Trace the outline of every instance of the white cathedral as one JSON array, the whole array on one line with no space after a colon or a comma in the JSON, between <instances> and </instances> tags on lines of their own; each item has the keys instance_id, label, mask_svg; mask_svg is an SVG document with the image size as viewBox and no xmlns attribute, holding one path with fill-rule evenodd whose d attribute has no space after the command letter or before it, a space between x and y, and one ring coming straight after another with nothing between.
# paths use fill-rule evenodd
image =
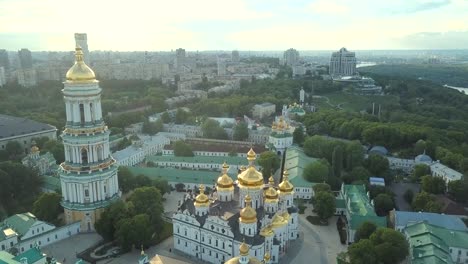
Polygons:
<instances>
[{"instance_id":1,"label":"white cathedral","mask_svg":"<svg viewBox=\"0 0 468 264\"><path fill-rule=\"evenodd\" d=\"M298 235L298 211L293 202L293 185L289 182L287 170L283 174L283 180L276 187L274 178L270 177L268 184L264 184L263 174L257 170L254 164L257 156L252 149L247 153L248 167L242 166L235 183L227 173L229 167L224 163L221 176L217 179L216 188L213 193L208 195L204 193L205 187L200 184L200 193L196 196L188 194L173 217L174 248L201 260L211 263L238 263L242 264L263 263L277 263L287 250L291 240L295 240Z\"/></svg>"}]
</instances>

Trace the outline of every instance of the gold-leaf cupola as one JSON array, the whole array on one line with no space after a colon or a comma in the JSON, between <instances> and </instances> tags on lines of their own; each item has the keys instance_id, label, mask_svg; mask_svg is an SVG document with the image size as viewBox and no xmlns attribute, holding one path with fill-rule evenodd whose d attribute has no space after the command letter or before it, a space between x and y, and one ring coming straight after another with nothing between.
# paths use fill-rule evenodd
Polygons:
<instances>
[{"instance_id":1,"label":"gold-leaf cupola","mask_svg":"<svg viewBox=\"0 0 468 264\"><path fill-rule=\"evenodd\" d=\"M275 188L274 187L274 180L273 176L270 176L269 181L269 185L268 189L266 189L264 193L265 201L266 202L277 202L278 200L278 194Z\"/></svg>"},{"instance_id":2,"label":"gold-leaf cupola","mask_svg":"<svg viewBox=\"0 0 468 264\"><path fill-rule=\"evenodd\" d=\"M279 185L279 190L280 192L285 194L289 194L293 192L294 187L289 181L289 174L287 170L284 170L283 176L283 180Z\"/></svg>"},{"instance_id":3,"label":"gold-leaf cupola","mask_svg":"<svg viewBox=\"0 0 468 264\"><path fill-rule=\"evenodd\" d=\"M253 150L252 147L247 154L247 158L249 162L249 167L244 170L241 167L241 171L238 176L238 180L241 188L244 187L252 187L261 188L263 185L263 175L256 169L254 164L256 159L256 154Z\"/></svg>"},{"instance_id":4,"label":"gold-leaf cupola","mask_svg":"<svg viewBox=\"0 0 468 264\"><path fill-rule=\"evenodd\" d=\"M81 47L77 46L75 50L75 64L67 71L66 76L66 80L69 82L93 82L97 79L94 72L90 67L85 64L83 57L83 52Z\"/></svg>"},{"instance_id":5,"label":"gold-leaf cupola","mask_svg":"<svg viewBox=\"0 0 468 264\"><path fill-rule=\"evenodd\" d=\"M196 197L195 199L194 206L197 207L208 207L209 205L209 199L207 195L205 193L204 195L205 187L202 183L199 188L200 192Z\"/></svg>"},{"instance_id":6,"label":"gold-leaf cupola","mask_svg":"<svg viewBox=\"0 0 468 264\"><path fill-rule=\"evenodd\" d=\"M253 209L251 205L252 201L251 196L247 194L245 198L245 207L241 210L240 215L239 221L242 223L248 223L246 224L252 223L256 223L257 221L257 214L255 210L256 209Z\"/></svg>"}]
</instances>

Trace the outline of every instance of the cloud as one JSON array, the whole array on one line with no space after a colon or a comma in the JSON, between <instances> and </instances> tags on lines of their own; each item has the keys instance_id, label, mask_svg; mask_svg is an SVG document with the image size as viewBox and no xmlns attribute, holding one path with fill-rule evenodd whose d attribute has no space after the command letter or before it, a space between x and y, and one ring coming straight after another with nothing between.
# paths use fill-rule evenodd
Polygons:
<instances>
[{"instance_id":1,"label":"cloud","mask_svg":"<svg viewBox=\"0 0 468 264\"><path fill-rule=\"evenodd\" d=\"M408 35L398 40L402 45L411 49L457 49L461 48L459 43L468 43L468 30L463 31L436 32L420 32L413 34Z\"/></svg>"},{"instance_id":2,"label":"cloud","mask_svg":"<svg viewBox=\"0 0 468 264\"><path fill-rule=\"evenodd\" d=\"M438 9L449 5L452 3L452 0L420 0L416 1L403 1L405 2L401 6L390 9L392 14L411 14L426 11Z\"/></svg>"},{"instance_id":3,"label":"cloud","mask_svg":"<svg viewBox=\"0 0 468 264\"><path fill-rule=\"evenodd\" d=\"M333 15L339 15L347 13L350 11L349 7L345 4L339 1L335 2L327 0L318 0L309 4L308 8L313 11L313 12L318 14Z\"/></svg>"}]
</instances>

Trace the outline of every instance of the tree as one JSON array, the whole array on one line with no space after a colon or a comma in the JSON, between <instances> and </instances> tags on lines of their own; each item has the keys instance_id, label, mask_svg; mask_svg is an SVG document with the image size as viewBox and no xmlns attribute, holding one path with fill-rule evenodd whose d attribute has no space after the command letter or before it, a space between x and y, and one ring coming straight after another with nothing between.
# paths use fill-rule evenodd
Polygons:
<instances>
[{"instance_id":1,"label":"tree","mask_svg":"<svg viewBox=\"0 0 468 264\"><path fill-rule=\"evenodd\" d=\"M404 198L407 203L410 204L412 203L414 197L414 193L411 189L407 189L404 194Z\"/></svg>"},{"instance_id":2,"label":"tree","mask_svg":"<svg viewBox=\"0 0 468 264\"><path fill-rule=\"evenodd\" d=\"M148 214L151 224L155 229L154 231L158 233L162 230L163 224L162 216L164 209L162 203L162 196L160 192L157 188L153 187L142 187L134 190L134 191L129 198L129 202L131 202L133 206L135 214Z\"/></svg>"},{"instance_id":3,"label":"tree","mask_svg":"<svg viewBox=\"0 0 468 264\"><path fill-rule=\"evenodd\" d=\"M183 192L185 188L185 184L181 183L177 183L176 185L175 183L175 188L177 192Z\"/></svg>"},{"instance_id":4,"label":"tree","mask_svg":"<svg viewBox=\"0 0 468 264\"><path fill-rule=\"evenodd\" d=\"M355 234L354 241L355 243L362 239L369 239L373 232L374 233L376 231L377 227L374 223L366 221L367 222L363 222L356 231Z\"/></svg>"},{"instance_id":5,"label":"tree","mask_svg":"<svg viewBox=\"0 0 468 264\"><path fill-rule=\"evenodd\" d=\"M133 217L131 221L132 223L133 229L133 233L132 235L133 239L133 243L135 247L139 246L146 247L150 246L152 236L154 232L153 227L150 222L150 219L148 214L138 214Z\"/></svg>"},{"instance_id":6,"label":"tree","mask_svg":"<svg viewBox=\"0 0 468 264\"><path fill-rule=\"evenodd\" d=\"M301 147L304 142L305 138L304 135L304 131L302 126L297 126L299 127L296 127L293 133L293 142Z\"/></svg>"},{"instance_id":7,"label":"tree","mask_svg":"<svg viewBox=\"0 0 468 264\"><path fill-rule=\"evenodd\" d=\"M399 232L389 228L378 228L370 237L371 242L374 244L375 251L378 259L384 264L392 264L399 263L405 259L408 255L409 251L409 246L403 234Z\"/></svg>"},{"instance_id":8,"label":"tree","mask_svg":"<svg viewBox=\"0 0 468 264\"><path fill-rule=\"evenodd\" d=\"M378 263L378 260L373 243L368 239L360 239L359 242L351 244L348 249L348 253L350 261L350 264Z\"/></svg>"},{"instance_id":9,"label":"tree","mask_svg":"<svg viewBox=\"0 0 468 264\"><path fill-rule=\"evenodd\" d=\"M58 216L64 211L60 204L61 199L61 195L57 193L42 193L39 197L34 203L32 213L40 220L56 224L60 223Z\"/></svg>"},{"instance_id":10,"label":"tree","mask_svg":"<svg viewBox=\"0 0 468 264\"><path fill-rule=\"evenodd\" d=\"M336 177L340 177L343 167L343 150L341 146L340 145L336 145L333 151L332 158L332 169Z\"/></svg>"},{"instance_id":11,"label":"tree","mask_svg":"<svg viewBox=\"0 0 468 264\"><path fill-rule=\"evenodd\" d=\"M127 205L123 200L118 200L105 209L105 210L102 214L100 219L95 223L95 228L98 234L99 234L105 239L109 241L114 240L117 226L117 224L121 219L125 219L130 216L130 212L128 210Z\"/></svg>"},{"instance_id":12,"label":"tree","mask_svg":"<svg viewBox=\"0 0 468 264\"><path fill-rule=\"evenodd\" d=\"M374 205L376 212L379 216L383 216L388 214L388 212L394 208L394 203L391 197L387 194L381 193L374 198Z\"/></svg>"},{"instance_id":13,"label":"tree","mask_svg":"<svg viewBox=\"0 0 468 264\"><path fill-rule=\"evenodd\" d=\"M424 191L419 193L414 197L412 204L411 204L413 211L420 211L427 212L440 213L442 210L442 205L436 201L434 196Z\"/></svg>"},{"instance_id":14,"label":"tree","mask_svg":"<svg viewBox=\"0 0 468 264\"><path fill-rule=\"evenodd\" d=\"M431 173L430 167L428 165L424 164L418 164L414 166L414 170L413 171L412 176L415 181L420 181L421 177L425 176L426 175L430 175Z\"/></svg>"},{"instance_id":15,"label":"tree","mask_svg":"<svg viewBox=\"0 0 468 264\"><path fill-rule=\"evenodd\" d=\"M448 192L457 202L466 203L468 200L468 179L464 179L460 180L450 181L448 184Z\"/></svg>"},{"instance_id":16,"label":"tree","mask_svg":"<svg viewBox=\"0 0 468 264\"><path fill-rule=\"evenodd\" d=\"M349 178L347 182L348 184L353 182L356 181L368 182L369 178L371 175L369 171L365 168L361 166L358 166L353 168L349 175Z\"/></svg>"},{"instance_id":17,"label":"tree","mask_svg":"<svg viewBox=\"0 0 468 264\"><path fill-rule=\"evenodd\" d=\"M18 141L9 141L6 145L5 149L9 159L12 160L19 160L20 158L24 153L24 151L21 145Z\"/></svg>"},{"instance_id":18,"label":"tree","mask_svg":"<svg viewBox=\"0 0 468 264\"><path fill-rule=\"evenodd\" d=\"M159 179L155 179L152 181L152 185L158 189L160 191L161 195L163 195L167 193L170 193L171 189L170 185L169 185L167 180Z\"/></svg>"},{"instance_id":19,"label":"tree","mask_svg":"<svg viewBox=\"0 0 468 264\"><path fill-rule=\"evenodd\" d=\"M247 123L243 122L239 122L234 128L233 135L233 139L236 140L242 141L248 139L249 135Z\"/></svg>"},{"instance_id":20,"label":"tree","mask_svg":"<svg viewBox=\"0 0 468 264\"><path fill-rule=\"evenodd\" d=\"M336 211L335 198L333 194L329 192L323 192L323 191L315 194L313 201L314 210L323 222L327 222L328 218L329 218L334 215L335 211Z\"/></svg>"},{"instance_id":21,"label":"tree","mask_svg":"<svg viewBox=\"0 0 468 264\"><path fill-rule=\"evenodd\" d=\"M327 181L329 173L329 169L327 165L322 161L316 161L309 163L305 168L303 174L304 174L304 178L310 182L319 183L323 182L322 183Z\"/></svg>"},{"instance_id":22,"label":"tree","mask_svg":"<svg viewBox=\"0 0 468 264\"><path fill-rule=\"evenodd\" d=\"M446 188L446 184L442 177L434 177L430 175L426 175L421 178L421 182L422 190L429 193L436 194L442 194L444 193Z\"/></svg>"},{"instance_id":23,"label":"tree","mask_svg":"<svg viewBox=\"0 0 468 264\"><path fill-rule=\"evenodd\" d=\"M124 167L125 166L120 166L118 169L118 177L119 187L122 189L123 193L126 193L131 190L135 188L135 180L133 175L128 168Z\"/></svg>"},{"instance_id":24,"label":"tree","mask_svg":"<svg viewBox=\"0 0 468 264\"><path fill-rule=\"evenodd\" d=\"M155 122L150 122L147 120L146 119L143 123L142 132L146 134L153 135L159 132L163 131L163 123L161 119L159 119Z\"/></svg>"},{"instance_id":25,"label":"tree","mask_svg":"<svg viewBox=\"0 0 468 264\"><path fill-rule=\"evenodd\" d=\"M115 237L117 241L117 242L121 247L124 252L126 251L130 251L134 242L134 236L132 219L130 218L124 218L117 222L116 226Z\"/></svg>"},{"instance_id":26,"label":"tree","mask_svg":"<svg viewBox=\"0 0 468 264\"><path fill-rule=\"evenodd\" d=\"M385 172L389 171L389 163L386 157L374 154L371 154L365 162L366 167L369 171L372 174L378 176L383 176Z\"/></svg>"},{"instance_id":27,"label":"tree","mask_svg":"<svg viewBox=\"0 0 468 264\"><path fill-rule=\"evenodd\" d=\"M161 119L164 124L170 123L171 121L171 119L167 111L165 112L161 115Z\"/></svg>"},{"instance_id":28,"label":"tree","mask_svg":"<svg viewBox=\"0 0 468 264\"><path fill-rule=\"evenodd\" d=\"M51 139L46 142L45 142L42 150L43 152L47 152L47 151L52 153L58 164L62 163L65 159L65 154L63 142L52 139Z\"/></svg>"},{"instance_id":29,"label":"tree","mask_svg":"<svg viewBox=\"0 0 468 264\"><path fill-rule=\"evenodd\" d=\"M174 154L175 156L190 157L194 156L193 152L190 145L180 140L174 143Z\"/></svg>"},{"instance_id":30,"label":"tree","mask_svg":"<svg viewBox=\"0 0 468 264\"><path fill-rule=\"evenodd\" d=\"M274 152L270 151L266 151L261 153L258 160L257 159L258 164L262 167L262 173L264 178L267 179L279 168L280 164L280 160L278 156Z\"/></svg>"},{"instance_id":31,"label":"tree","mask_svg":"<svg viewBox=\"0 0 468 264\"><path fill-rule=\"evenodd\" d=\"M331 186L326 183L320 183L316 184L312 187L314 192L314 194L316 194L320 192L331 192Z\"/></svg>"},{"instance_id":32,"label":"tree","mask_svg":"<svg viewBox=\"0 0 468 264\"><path fill-rule=\"evenodd\" d=\"M186 123L189 118L189 113L181 108L178 108L175 117L175 123L178 124L182 124Z\"/></svg>"},{"instance_id":33,"label":"tree","mask_svg":"<svg viewBox=\"0 0 468 264\"><path fill-rule=\"evenodd\" d=\"M354 141L348 144L347 143L345 154L344 154L346 158L345 160L346 168L348 171L352 170L354 167L362 165L364 156L364 151L362 146L358 141Z\"/></svg>"},{"instance_id":34,"label":"tree","mask_svg":"<svg viewBox=\"0 0 468 264\"><path fill-rule=\"evenodd\" d=\"M203 124L202 122L201 129L205 138L220 139L228 139L226 131L219 125L221 124L215 120L207 118Z\"/></svg>"}]
</instances>

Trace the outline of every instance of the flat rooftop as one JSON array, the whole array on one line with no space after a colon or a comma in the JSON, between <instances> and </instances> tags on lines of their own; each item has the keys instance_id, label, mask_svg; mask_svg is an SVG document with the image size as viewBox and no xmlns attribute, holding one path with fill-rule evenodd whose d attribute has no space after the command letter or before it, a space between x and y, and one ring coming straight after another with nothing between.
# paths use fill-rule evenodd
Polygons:
<instances>
[{"instance_id":1,"label":"flat rooftop","mask_svg":"<svg viewBox=\"0 0 468 264\"><path fill-rule=\"evenodd\" d=\"M51 125L39 122L24 118L11 116L0 114L0 140L7 138L29 134L44 131L57 130L57 128Z\"/></svg>"}]
</instances>

